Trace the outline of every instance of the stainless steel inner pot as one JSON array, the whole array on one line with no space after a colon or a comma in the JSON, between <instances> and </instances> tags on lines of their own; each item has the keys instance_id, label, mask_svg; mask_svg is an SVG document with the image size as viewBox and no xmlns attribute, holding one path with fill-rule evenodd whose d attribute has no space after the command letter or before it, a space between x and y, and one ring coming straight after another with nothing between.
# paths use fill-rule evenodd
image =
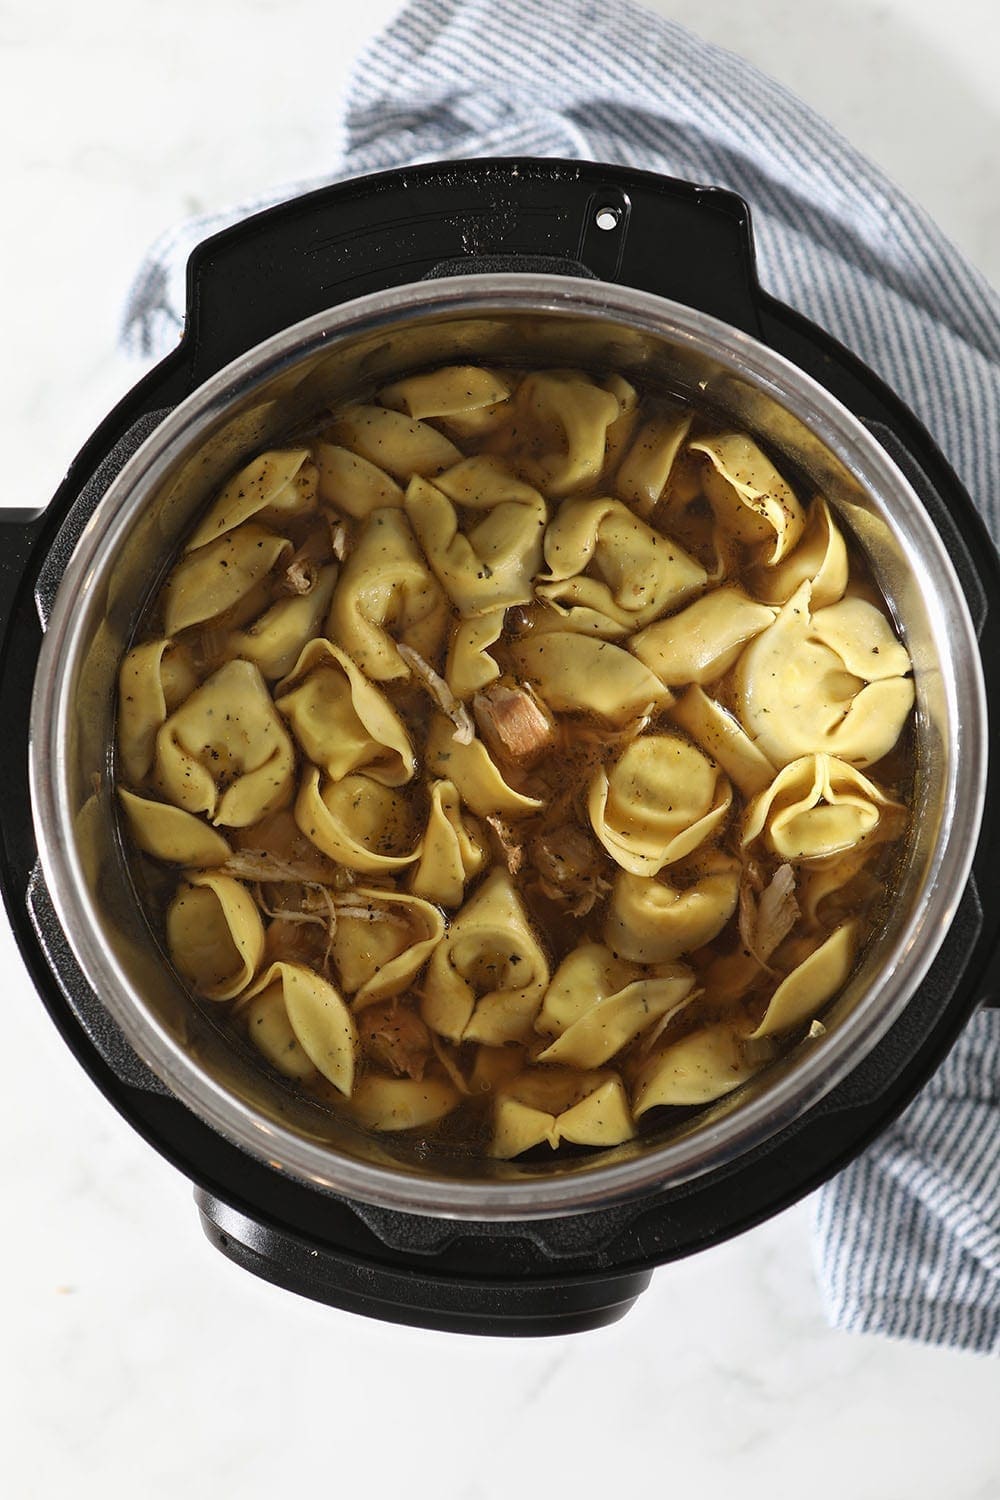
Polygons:
<instances>
[{"instance_id":1,"label":"stainless steel inner pot","mask_svg":"<svg viewBox=\"0 0 1000 1500\"><path fill-rule=\"evenodd\" d=\"M682 1182L736 1158L810 1109L868 1053L906 1006L944 939L968 876L982 814L987 763L985 702L977 641L959 582L936 531L906 479L860 422L812 379L755 340L697 311L625 287L558 276L507 274L456 277L403 286L348 303L289 328L231 364L168 415L110 486L83 533L60 585L38 663L30 727L31 794L41 865L56 912L87 979L135 1050L176 1096L220 1132L277 1169L316 1186L386 1207L461 1218L513 1219L572 1213ZM208 1006L193 1005L152 938L128 876L112 804L116 669L141 613L159 585L192 518L226 474L334 400L442 360L612 370L705 404L757 435L822 489L866 551L914 662L917 699L917 781L911 836L884 932L827 1015L825 1035L808 1039L741 1090L674 1128L593 1156L545 1165L447 1159L424 1160L393 1136L369 1137L294 1093L220 1032Z\"/></svg>"}]
</instances>

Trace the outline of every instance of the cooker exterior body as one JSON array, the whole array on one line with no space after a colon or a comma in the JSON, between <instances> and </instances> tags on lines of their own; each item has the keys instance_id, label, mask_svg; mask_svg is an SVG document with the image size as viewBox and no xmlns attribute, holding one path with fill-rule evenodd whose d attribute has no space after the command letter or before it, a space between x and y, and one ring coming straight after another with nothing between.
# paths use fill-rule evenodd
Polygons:
<instances>
[{"instance_id":1,"label":"cooker exterior body","mask_svg":"<svg viewBox=\"0 0 1000 1500\"><path fill-rule=\"evenodd\" d=\"M831 1175L904 1106L989 986L998 915L980 901L975 872L962 897L940 958L892 1030L818 1107L731 1163L671 1189L558 1220L492 1222L423 1219L332 1196L261 1163L194 1116L133 1053L81 974L38 869L28 807L24 740L16 735L3 749L11 815L4 820L4 887L13 923L39 989L81 1061L134 1125L199 1184L201 1215L214 1242L245 1266L311 1296L384 1316L476 1331L552 1332L607 1321L628 1306L651 1266L714 1242L765 1217ZM0 695L9 722L25 725L46 600L88 514L134 447L192 386L196 388L248 333L231 310L248 302L234 293L235 266L263 265L284 286L293 250L276 251L282 237L300 249L303 223L314 260L324 223L351 208L365 213L365 245L397 244L408 214L426 220L426 195L437 201L443 251L463 212L478 225L476 270L490 257L512 256L538 255L540 203L546 192L570 229L545 243L545 269L580 275L590 257L608 280L621 273L645 196L659 192L658 179L565 163L498 163L486 189L481 168L435 167L341 188L259 218L201 248L192 267L192 319L182 348L132 393L91 441L50 510L36 522L7 522L3 602L7 612ZM871 428L916 485L957 568L977 628L985 630L1000 601L996 559L971 506L930 440L876 379L816 330L759 293L753 280L750 241L737 199L685 189L667 205L711 220L728 289L686 287L734 325L777 348L825 383ZM250 338L289 313L266 294L266 275L251 300ZM496 225L495 205L506 191L516 203L522 181L531 185L512 243ZM616 206L625 233L610 247L590 225L597 207ZM413 280L413 265L387 250L382 263L369 254L367 275ZM358 289L357 271L319 290L329 303ZM416 267L423 276L460 269L447 253ZM996 831L997 798L988 788L983 843ZM998 666L983 655L988 678L996 679Z\"/></svg>"}]
</instances>

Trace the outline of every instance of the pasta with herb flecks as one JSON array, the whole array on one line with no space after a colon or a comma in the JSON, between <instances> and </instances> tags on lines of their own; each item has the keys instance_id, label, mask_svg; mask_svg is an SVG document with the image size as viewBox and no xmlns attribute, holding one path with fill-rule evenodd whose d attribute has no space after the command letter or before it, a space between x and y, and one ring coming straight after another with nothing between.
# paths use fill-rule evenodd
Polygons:
<instances>
[{"instance_id":1,"label":"pasta with herb flecks","mask_svg":"<svg viewBox=\"0 0 1000 1500\"><path fill-rule=\"evenodd\" d=\"M861 552L832 506L755 437L611 373L452 364L413 372L303 421L284 446L254 454L208 499L119 669L117 769L121 829L178 981L251 1045L271 1076L363 1129L430 1149L509 1160L615 1147L734 1093L802 1039L847 985L879 923L910 814L914 689L910 662Z\"/></svg>"}]
</instances>

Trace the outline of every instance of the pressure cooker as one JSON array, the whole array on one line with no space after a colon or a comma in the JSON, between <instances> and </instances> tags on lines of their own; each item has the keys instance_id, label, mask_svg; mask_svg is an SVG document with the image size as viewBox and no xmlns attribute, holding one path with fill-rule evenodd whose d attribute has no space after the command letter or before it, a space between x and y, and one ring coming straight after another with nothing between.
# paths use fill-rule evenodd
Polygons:
<instances>
[{"instance_id":1,"label":"pressure cooker","mask_svg":"<svg viewBox=\"0 0 1000 1500\"><path fill-rule=\"evenodd\" d=\"M1000 656L992 646L1000 600L999 562L977 511L933 441L904 404L848 350L757 285L749 209L737 195L623 168L571 161L507 159L435 163L349 181L287 202L204 241L190 257L184 337L98 426L43 513L0 511L0 668L3 891L11 923L40 998L83 1067L126 1120L191 1180L208 1239L239 1265L298 1294L382 1319L488 1335L580 1332L623 1315L660 1265L719 1242L769 1217L827 1180L888 1127L936 1067L973 1011L996 993L1000 908L987 872L1000 818L996 771L989 754L988 708L1000 692ZM116 666L195 512L235 465L346 393L443 359L606 369L707 404L766 440L807 483L822 489L866 553L914 662L917 708L915 808L908 848L882 933L814 1036L733 1095L638 1142L549 1164L422 1162L381 1140L365 1143L240 1054L187 995L160 952L131 880L112 803Z\"/></svg>"}]
</instances>

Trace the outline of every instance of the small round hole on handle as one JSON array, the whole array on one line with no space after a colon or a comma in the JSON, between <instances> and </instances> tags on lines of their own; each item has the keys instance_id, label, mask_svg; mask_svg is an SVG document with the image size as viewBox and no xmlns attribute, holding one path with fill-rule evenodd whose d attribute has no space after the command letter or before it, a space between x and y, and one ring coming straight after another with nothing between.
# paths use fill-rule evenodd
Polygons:
<instances>
[{"instance_id":1,"label":"small round hole on handle","mask_svg":"<svg viewBox=\"0 0 1000 1500\"><path fill-rule=\"evenodd\" d=\"M618 227L622 217L622 211L619 207L605 206L598 209L595 215L596 226L603 231L610 231Z\"/></svg>"}]
</instances>

